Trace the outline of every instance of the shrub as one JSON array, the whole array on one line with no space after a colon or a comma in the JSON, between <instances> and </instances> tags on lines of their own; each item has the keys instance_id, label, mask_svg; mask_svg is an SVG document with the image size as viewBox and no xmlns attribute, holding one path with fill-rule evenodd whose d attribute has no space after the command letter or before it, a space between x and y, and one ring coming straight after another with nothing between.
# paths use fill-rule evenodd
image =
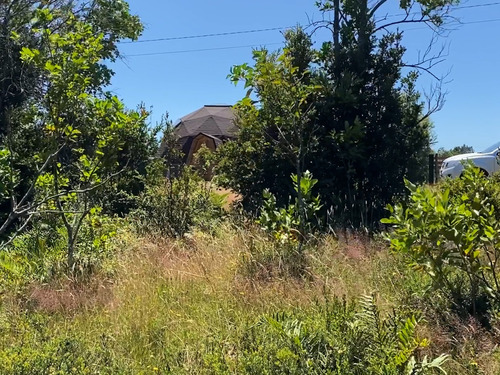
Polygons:
<instances>
[{"instance_id":1,"label":"shrub","mask_svg":"<svg viewBox=\"0 0 500 375\"><path fill-rule=\"evenodd\" d=\"M42 332L33 331L23 334L23 342L18 344L3 348L0 352L0 373L7 375L39 374L44 375L73 375L108 374L125 373L123 367L116 363L109 348L109 343L104 334L91 345L78 338L72 337L61 337L51 338L49 333L44 329L38 329ZM37 335L45 335L41 340Z\"/></svg>"},{"instance_id":2,"label":"shrub","mask_svg":"<svg viewBox=\"0 0 500 375\"><path fill-rule=\"evenodd\" d=\"M292 178L294 189L297 194L301 190L303 202L303 218L300 217L300 203L298 198L286 208L277 208L276 197L266 189L264 192L264 203L261 209L260 217L257 222L259 224L278 241L282 243L302 241L317 227L317 219L316 214L321 209L321 205L319 196L313 196L312 191L318 180L313 178L310 172L307 170L301 180L300 187L298 186L297 175L292 174ZM305 220L302 230L301 229L301 220Z\"/></svg>"},{"instance_id":3,"label":"shrub","mask_svg":"<svg viewBox=\"0 0 500 375\"><path fill-rule=\"evenodd\" d=\"M317 212L321 209L320 196L313 196L312 191L318 181L312 178L312 174L307 171L301 179L299 188L297 176L292 174L291 178L296 193L301 189L302 203L302 216L298 197L285 208L277 207L276 197L266 189L264 193L264 202L257 222L266 234L265 238L257 236L253 238L248 247L249 250L243 258L242 267L243 273L252 277L261 278L285 277L289 276L296 277L304 276L306 267L305 245L309 245L312 235L318 226Z\"/></svg>"},{"instance_id":4,"label":"shrub","mask_svg":"<svg viewBox=\"0 0 500 375\"><path fill-rule=\"evenodd\" d=\"M203 180L191 167L186 166L177 177L166 178L157 171L151 171L153 176L149 181L144 192L138 197L138 209L132 213L131 218L139 233L156 234L172 237L179 237L190 231L195 226L205 230L213 230L216 224L224 215L223 206L225 202L225 197L213 191L211 184Z\"/></svg>"},{"instance_id":5,"label":"shrub","mask_svg":"<svg viewBox=\"0 0 500 375\"><path fill-rule=\"evenodd\" d=\"M469 176L469 178L460 178L452 179L448 178L443 181L440 187L441 190L449 189L451 198L459 202L463 194L467 194L470 190L471 186L469 182L470 179L470 173L481 173L479 170L475 169L472 164L470 166L465 168L469 172L465 172L465 177ZM488 198L495 208L500 208L500 172L488 177L488 179L479 182L484 182L476 186L475 193L479 195L481 199ZM500 221L500 210L495 210L495 215Z\"/></svg>"},{"instance_id":6,"label":"shrub","mask_svg":"<svg viewBox=\"0 0 500 375\"><path fill-rule=\"evenodd\" d=\"M415 268L422 270L430 275L436 287L444 289L450 294L457 306L463 305L465 299L470 301L472 313L476 314L476 307L482 295L498 306L500 299L500 285L498 277L500 253L500 225L495 198L490 195L490 191L497 191L493 180L484 178L478 169L467 167L462 178L458 183L447 183L437 188L423 186L419 187L407 182L407 188L412 192L407 205L399 204L394 207L388 206L391 216L382 222L394 225L394 230L388 234L393 250L405 254ZM455 189L452 195L450 186Z\"/></svg>"},{"instance_id":7,"label":"shrub","mask_svg":"<svg viewBox=\"0 0 500 375\"><path fill-rule=\"evenodd\" d=\"M68 269L67 258L67 233L57 220L49 223L42 220L36 221L30 230L15 238L10 246L4 251L0 253L0 288L11 288L14 284L21 285L30 281L48 282L68 273L81 278L89 276L102 266L104 261L110 258L113 248L112 240L116 234L121 220L102 215L97 209L83 221L80 231L75 254L75 260L72 269Z\"/></svg>"}]
</instances>

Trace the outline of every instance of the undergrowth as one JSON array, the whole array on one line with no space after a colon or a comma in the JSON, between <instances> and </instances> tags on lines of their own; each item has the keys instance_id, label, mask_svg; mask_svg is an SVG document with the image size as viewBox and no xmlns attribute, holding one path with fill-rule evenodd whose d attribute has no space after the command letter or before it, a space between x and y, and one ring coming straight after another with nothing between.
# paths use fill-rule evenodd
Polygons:
<instances>
[{"instance_id":1,"label":"undergrowth","mask_svg":"<svg viewBox=\"0 0 500 375\"><path fill-rule=\"evenodd\" d=\"M126 250L116 253L113 274L101 268L79 284L71 280L60 279L58 283L34 281L20 294L2 291L0 303L0 373L5 374L262 374L371 374L440 373L438 366L453 374L495 374L498 370L495 330L487 331L473 320L465 321L453 314L446 300L430 290L431 280L407 268L403 259L389 253L382 243L357 235L339 239L329 236L318 238L315 245L305 249L306 274L298 277L288 272L263 271L265 256L256 265L255 248L272 254L274 245L259 230L223 224L215 235L195 231L189 236L178 240L137 238L125 231L119 235ZM450 354L445 362L441 354Z\"/></svg>"}]
</instances>

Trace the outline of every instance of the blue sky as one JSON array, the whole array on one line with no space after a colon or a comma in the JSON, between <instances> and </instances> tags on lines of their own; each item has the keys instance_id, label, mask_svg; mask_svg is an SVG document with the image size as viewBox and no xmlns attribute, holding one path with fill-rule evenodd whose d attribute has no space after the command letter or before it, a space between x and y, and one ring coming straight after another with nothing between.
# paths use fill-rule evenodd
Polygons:
<instances>
[{"instance_id":1,"label":"blue sky","mask_svg":"<svg viewBox=\"0 0 500 375\"><path fill-rule=\"evenodd\" d=\"M252 47L266 46L270 49L280 48L283 40L279 30L210 37L183 39L144 43L121 43L120 48L124 58L112 65L115 73L111 90L123 100L128 107L134 108L142 102L153 109L152 121L157 122L166 111L174 121L206 104L233 104L244 96L243 86L234 86L226 78L232 65L250 62ZM447 58L433 70L438 75L449 73L445 89L448 93L443 109L432 116L438 143L434 146L448 148L465 143L480 151L500 139L500 8L500 2L493 0L461 2L463 8L454 10L452 15L467 24L454 26L448 36L439 40L438 45L446 44ZM179 37L305 25L323 18L311 0L202 1L129 0L131 11L140 16L146 28L140 40ZM411 63L426 48L431 36L427 28L417 25L408 25L402 42L408 49L406 60ZM400 1L391 0L380 15L400 13L395 6ZM423 74L418 86L423 90L428 90L433 81L431 77ZM314 38L320 41L327 36L321 32ZM476 7L482 4L492 5Z\"/></svg>"}]
</instances>

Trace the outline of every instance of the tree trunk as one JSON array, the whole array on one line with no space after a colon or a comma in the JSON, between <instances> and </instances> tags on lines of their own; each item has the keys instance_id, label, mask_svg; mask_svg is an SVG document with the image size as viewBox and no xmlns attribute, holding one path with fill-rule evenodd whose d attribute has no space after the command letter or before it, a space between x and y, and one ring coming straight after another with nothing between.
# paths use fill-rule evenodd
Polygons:
<instances>
[{"instance_id":1,"label":"tree trunk","mask_svg":"<svg viewBox=\"0 0 500 375\"><path fill-rule=\"evenodd\" d=\"M70 270L73 268L74 262L74 253L75 241L75 237L73 234L73 230L71 227L67 227L67 233L68 237L67 246L67 258L68 266Z\"/></svg>"},{"instance_id":2,"label":"tree trunk","mask_svg":"<svg viewBox=\"0 0 500 375\"><path fill-rule=\"evenodd\" d=\"M303 172L301 162L301 156L302 152L299 150L299 156L296 161L297 186L297 195L299 215L299 228L300 236L299 241L301 245L304 241L305 235L306 217L304 207L304 199L301 188L301 183ZM303 247L301 246L298 248L300 249Z\"/></svg>"},{"instance_id":3,"label":"tree trunk","mask_svg":"<svg viewBox=\"0 0 500 375\"><path fill-rule=\"evenodd\" d=\"M336 80L338 80L340 76L340 65L339 61L340 51L340 0L334 0L334 19L333 30L334 52L334 75Z\"/></svg>"}]
</instances>

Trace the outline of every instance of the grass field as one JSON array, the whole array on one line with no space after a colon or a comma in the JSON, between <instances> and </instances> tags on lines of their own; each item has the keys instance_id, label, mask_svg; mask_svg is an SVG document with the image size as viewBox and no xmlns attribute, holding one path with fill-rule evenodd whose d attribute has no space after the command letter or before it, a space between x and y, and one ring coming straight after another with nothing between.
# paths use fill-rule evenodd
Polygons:
<instances>
[{"instance_id":1,"label":"grass field","mask_svg":"<svg viewBox=\"0 0 500 375\"><path fill-rule=\"evenodd\" d=\"M330 305L350 318L349 305L363 296L373 295L382 316L390 316L394 310L417 312L424 318L417 329L418 336L428 338L430 343L418 355L433 357L446 353L452 355L443 367L451 374L497 374L500 369L496 344L498 338L496 328L486 329L472 319L462 319L452 313L438 293L427 291L428 281L424 275L409 269L402 260L391 254L383 242L351 234L323 236L307 249L302 277L291 276L285 263L291 260L280 255L259 231L223 224L214 236L196 232L180 240L138 238L128 231L121 234L115 256L109 265L84 280L62 278L48 283L32 282L3 294L0 316L0 374L127 374L182 373L186 374L261 373L305 373L299 367L300 357L266 328L259 328L263 318L281 314L301 320L310 332L320 332ZM269 354L270 362L260 363Z\"/></svg>"}]
</instances>

